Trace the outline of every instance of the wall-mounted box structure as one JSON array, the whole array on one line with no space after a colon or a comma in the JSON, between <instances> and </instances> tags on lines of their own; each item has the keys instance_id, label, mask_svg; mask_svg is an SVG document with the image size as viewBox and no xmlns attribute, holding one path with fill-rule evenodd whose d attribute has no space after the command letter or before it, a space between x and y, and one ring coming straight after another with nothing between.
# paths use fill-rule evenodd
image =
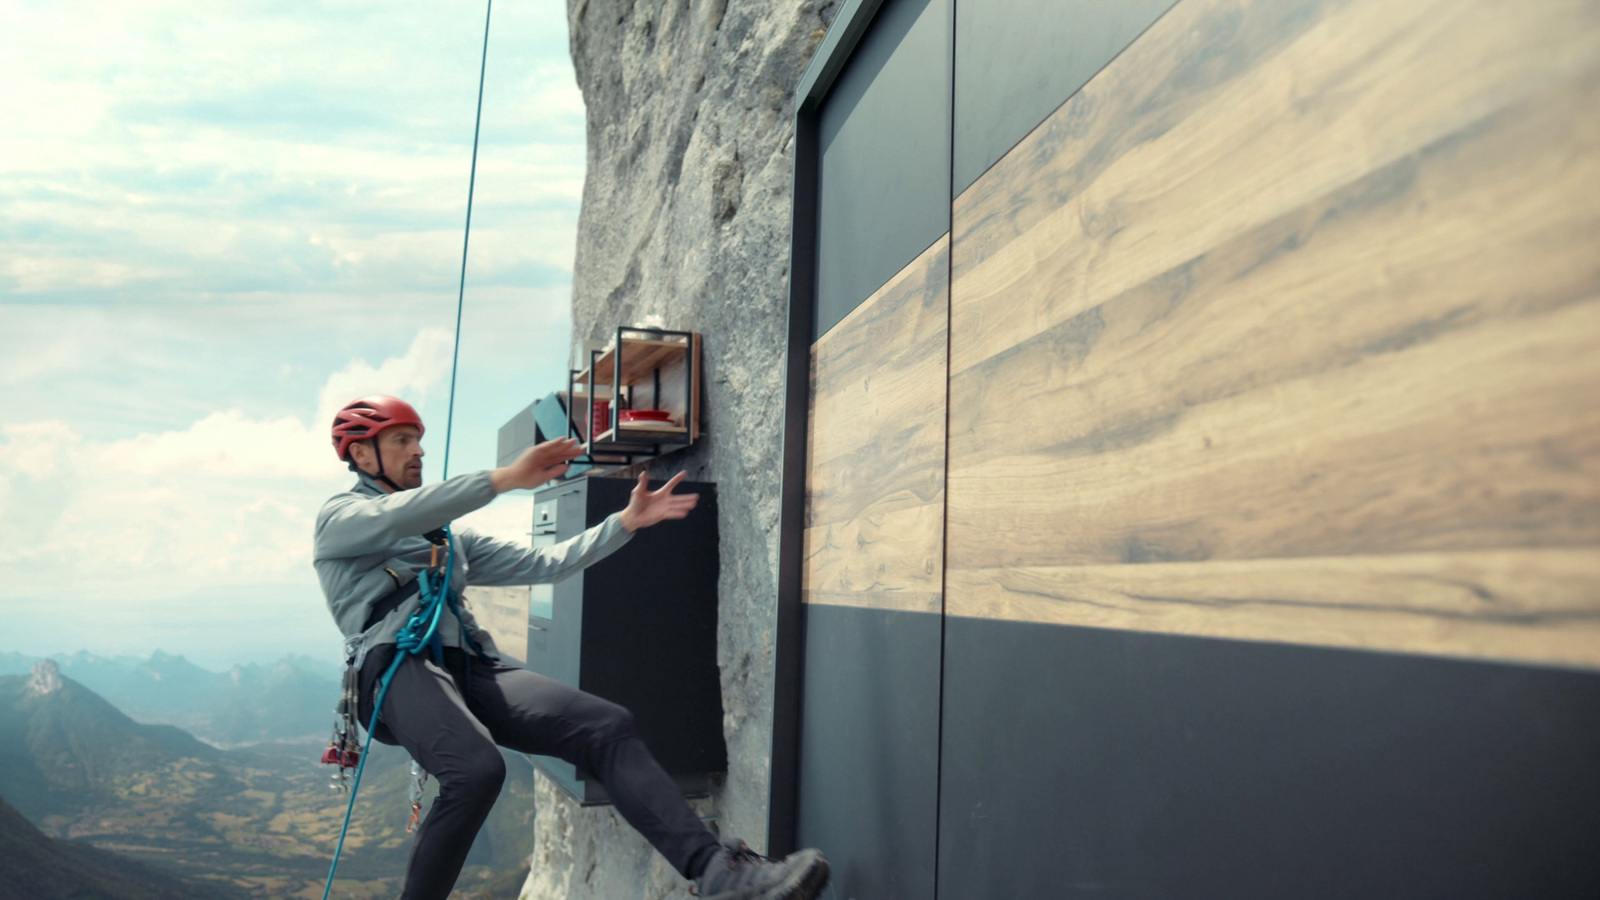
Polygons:
<instances>
[{"instance_id":1,"label":"wall-mounted box structure","mask_svg":"<svg viewBox=\"0 0 1600 900\"><path fill-rule=\"evenodd\" d=\"M498 465L508 465L525 449L543 441L570 436L582 442L587 455L572 463L566 477L581 475L597 465L625 465L687 447L699 439L701 419L701 335L695 332L642 328L618 328L610 344L589 352L585 368L570 370L566 391L555 391L516 414L498 430Z\"/></svg>"},{"instance_id":2,"label":"wall-mounted box structure","mask_svg":"<svg viewBox=\"0 0 1600 900\"><path fill-rule=\"evenodd\" d=\"M699 506L684 520L663 522L642 531L612 556L554 585L534 585L529 594L526 668L625 706L634 714L636 729L663 767L690 797L707 793L710 775L726 771L720 679L716 660L719 557L715 485L684 481L674 492L699 494ZM634 480L597 477L552 484L535 492L534 546L548 546L575 536L626 506ZM609 803L602 785L567 762L547 757L532 757L535 763L581 805Z\"/></svg>"},{"instance_id":3,"label":"wall-mounted box structure","mask_svg":"<svg viewBox=\"0 0 1600 900\"><path fill-rule=\"evenodd\" d=\"M700 374L701 336L694 332L647 328L617 328L613 341L605 349L590 351L587 367L571 371L563 399L569 412L567 436L582 440L591 460L598 462L614 459L629 462L683 448L697 440L700 432Z\"/></svg>"}]
</instances>

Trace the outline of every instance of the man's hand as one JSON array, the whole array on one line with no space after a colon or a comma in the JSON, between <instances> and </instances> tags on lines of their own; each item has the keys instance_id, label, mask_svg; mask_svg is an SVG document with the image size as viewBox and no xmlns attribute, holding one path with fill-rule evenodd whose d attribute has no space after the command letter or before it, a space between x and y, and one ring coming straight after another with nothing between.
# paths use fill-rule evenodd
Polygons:
<instances>
[{"instance_id":1,"label":"man's hand","mask_svg":"<svg viewBox=\"0 0 1600 900\"><path fill-rule=\"evenodd\" d=\"M672 491L685 477L685 472L678 472L661 489L652 492L648 488L648 473L642 473L630 496L630 502L620 515L623 527L630 532L653 525L665 520L685 518L698 502L698 494L673 495Z\"/></svg>"},{"instance_id":2,"label":"man's hand","mask_svg":"<svg viewBox=\"0 0 1600 900\"><path fill-rule=\"evenodd\" d=\"M570 461L584 455L580 441L568 438L562 438L539 444L527 450L511 465L491 470L491 482L497 493L518 489L530 489L565 474Z\"/></svg>"}]
</instances>

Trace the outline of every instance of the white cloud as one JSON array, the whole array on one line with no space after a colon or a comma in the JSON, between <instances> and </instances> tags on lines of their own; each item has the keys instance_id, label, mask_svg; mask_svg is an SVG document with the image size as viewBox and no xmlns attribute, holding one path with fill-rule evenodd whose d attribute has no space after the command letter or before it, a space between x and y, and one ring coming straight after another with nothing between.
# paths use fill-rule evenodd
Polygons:
<instances>
[{"instance_id":1,"label":"white cloud","mask_svg":"<svg viewBox=\"0 0 1600 900\"><path fill-rule=\"evenodd\" d=\"M43 421L25 424L0 426L0 436L6 440L0 453L0 472L8 471L15 475L36 479L48 478L55 474L61 466L63 459L81 444L81 438L63 421Z\"/></svg>"},{"instance_id":2,"label":"white cloud","mask_svg":"<svg viewBox=\"0 0 1600 900\"><path fill-rule=\"evenodd\" d=\"M337 410L353 400L370 394L381 393L407 398L417 407L426 400L430 392L446 381L451 366L454 340L451 334L441 329L428 328L420 331L405 354L385 361L375 368L362 360L354 361L328 379L319 394L314 423L331 423Z\"/></svg>"},{"instance_id":3,"label":"white cloud","mask_svg":"<svg viewBox=\"0 0 1600 900\"><path fill-rule=\"evenodd\" d=\"M0 242L0 394L0 577L6 578L5 621L57 622L91 649L111 649L119 633L149 638L163 628L195 638L226 628L271 632L282 615L318 615L322 602L308 561L312 521L322 501L351 479L330 449L326 428L335 407L372 391L404 395L429 417L431 452L441 449L482 23L481 0L382 5L354 0L243 0L202 7L176 0L22 2L0 8ZM570 266L584 169L584 109L567 60L565 2L537 0L495 9L477 184L453 472L486 463L498 423L564 380ZM470 517L475 527L515 539L529 517L525 498L506 498Z\"/></svg>"},{"instance_id":4,"label":"white cloud","mask_svg":"<svg viewBox=\"0 0 1600 900\"><path fill-rule=\"evenodd\" d=\"M211 414L183 431L148 434L99 446L92 462L102 471L131 479L147 479L163 475L212 476L253 479L266 478L300 479L325 477L328 469L328 438L292 416L268 421L251 419L242 410L234 409Z\"/></svg>"},{"instance_id":5,"label":"white cloud","mask_svg":"<svg viewBox=\"0 0 1600 900\"><path fill-rule=\"evenodd\" d=\"M25 258L13 258L0 263L0 272L12 279L17 293L29 293L77 288L119 288L140 281L151 281L175 273L160 268L113 262L105 262L74 257L52 257L44 255L36 255Z\"/></svg>"},{"instance_id":6,"label":"white cloud","mask_svg":"<svg viewBox=\"0 0 1600 900\"><path fill-rule=\"evenodd\" d=\"M356 359L328 377L319 394L317 418L311 423L295 417L257 418L238 408L214 412L184 428L115 440L93 440L58 420L0 426L0 538L8 547L0 558L17 565L9 577L12 591L55 594L64 585L117 584L116 592L72 601L84 608L170 592L176 584L188 589L260 583L311 583L310 541L315 513L325 499L348 484L351 477L333 454L325 421L331 421L334 409L353 397L378 391L415 397L438 391L448 378L450 335L435 328L419 332L406 353L374 365Z\"/></svg>"},{"instance_id":7,"label":"white cloud","mask_svg":"<svg viewBox=\"0 0 1600 900\"><path fill-rule=\"evenodd\" d=\"M408 10L323 0L230 4L202 9L176 0L149 0L111 5L72 3L7 8L0 67L1 160L0 183L0 291L21 296L156 286L169 292L443 286L456 274L470 153L481 21L478 3L450 0ZM497 12L491 43L477 204L500 212L490 230L510 229L517 237L501 241L483 234L483 245L504 247L478 264L515 274L530 262L567 270L584 175L584 112L565 52L564 2L544 0Z\"/></svg>"}]
</instances>

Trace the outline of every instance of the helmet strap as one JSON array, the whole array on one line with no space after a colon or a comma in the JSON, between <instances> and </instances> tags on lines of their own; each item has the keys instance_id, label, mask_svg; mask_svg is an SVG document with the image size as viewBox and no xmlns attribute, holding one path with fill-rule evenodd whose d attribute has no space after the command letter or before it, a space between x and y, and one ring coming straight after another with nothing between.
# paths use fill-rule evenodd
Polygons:
<instances>
[{"instance_id":1,"label":"helmet strap","mask_svg":"<svg viewBox=\"0 0 1600 900\"><path fill-rule=\"evenodd\" d=\"M371 444L377 463L378 470L374 477L386 484L395 492L401 492L403 489L388 477L385 473L380 449L378 445L378 439L375 435L371 440Z\"/></svg>"}]
</instances>

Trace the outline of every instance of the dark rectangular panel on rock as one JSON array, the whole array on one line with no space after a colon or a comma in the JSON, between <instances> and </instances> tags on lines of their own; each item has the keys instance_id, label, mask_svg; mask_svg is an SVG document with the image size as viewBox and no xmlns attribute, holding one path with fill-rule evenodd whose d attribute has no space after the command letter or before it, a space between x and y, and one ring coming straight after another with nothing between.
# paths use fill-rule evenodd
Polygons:
<instances>
[{"instance_id":1,"label":"dark rectangular panel on rock","mask_svg":"<svg viewBox=\"0 0 1600 900\"><path fill-rule=\"evenodd\" d=\"M953 614L1600 667L1600 310L1600 116L1600 18L1593 4L1499 0L1305 0L1182 0L956 200L952 246L947 609Z\"/></svg>"},{"instance_id":2,"label":"dark rectangular panel on rock","mask_svg":"<svg viewBox=\"0 0 1600 900\"><path fill-rule=\"evenodd\" d=\"M1355 897L1529 898L1584 900L1600 892L1600 674L1422 657L951 617L946 622L939 896L978 900L1031 897L1344 900Z\"/></svg>"},{"instance_id":3,"label":"dark rectangular panel on rock","mask_svg":"<svg viewBox=\"0 0 1600 900\"><path fill-rule=\"evenodd\" d=\"M801 738L799 845L822 848L833 867L833 895L881 900L924 900L933 896L938 782L940 615L810 604L805 608L805 684Z\"/></svg>"},{"instance_id":4,"label":"dark rectangular panel on rock","mask_svg":"<svg viewBox=\"0 0 1600 900\"><path fill-rule=\"evenodd\" d=\"M958 5L955 28L954 194L961 192L1089 80L1173 4L1174 0L978 0Z\"/></svg>"},{"instance_id":5,"label":"dark rectangular panel on rock","mask_svg":"<svg viewBox=\"0 0 1600 900\"><path fill-rule=\"evenodd\" d=\"M817 272L813 339L820 337L949 229L951 0L886 0L825 99L820 113Z\"/></svg>"},{"instance_id":6,"label":"dark rectangular panel on rock","mask_svg":"<svg viewBox=\"0 0 1600 900\"><path fill-rule=\"evenodd\" d=\"M526 669L621 705L631 711L635 728L662 767L688 792L704 792L709 774L727 771L722 699L717 662L717 589L720 566L716 485L685 480L675 488L678 493L699 495L698 506L688 519L662 522L639 533L612 555L551 585L551 606L539 611L525 605ZM636 481L626 478L592 477L545 484L535 492L535 531L552 540L545 547L576 537L627 506ZM596 779L563 760L536 755L535 762L567 792L582 803L609 802ZM666 482L651 481L654 490Z\"/></svg>"}]
</instances>

